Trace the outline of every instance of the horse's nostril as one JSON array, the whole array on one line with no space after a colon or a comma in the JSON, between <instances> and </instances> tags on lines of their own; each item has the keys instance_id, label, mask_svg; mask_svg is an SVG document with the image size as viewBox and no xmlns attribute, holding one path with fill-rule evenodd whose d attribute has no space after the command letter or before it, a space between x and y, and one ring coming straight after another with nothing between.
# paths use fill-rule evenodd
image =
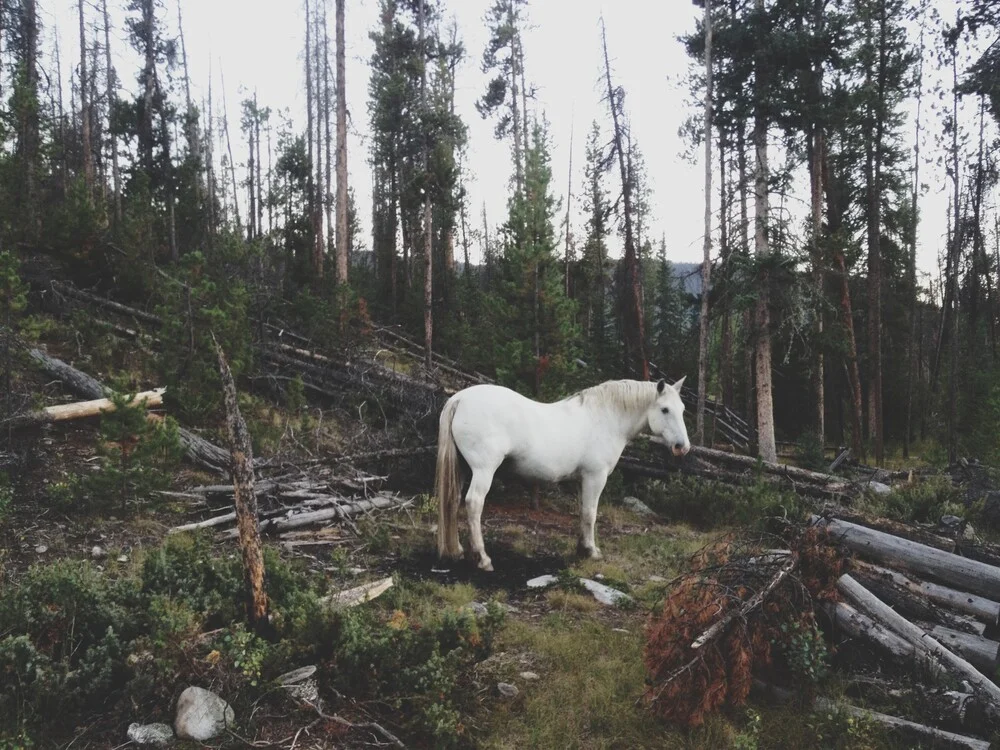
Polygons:
<instances>
[{"instance_id":1,"label":"horse's nostril","mask_svg":"<svg viewBox=\"0 0 1000 750\"><path fill-rule=\"evenodd\" d=\"M683 444L681 443L675 443L674 448L679 451L683 449Z\"/></svg>"}]
</instances>

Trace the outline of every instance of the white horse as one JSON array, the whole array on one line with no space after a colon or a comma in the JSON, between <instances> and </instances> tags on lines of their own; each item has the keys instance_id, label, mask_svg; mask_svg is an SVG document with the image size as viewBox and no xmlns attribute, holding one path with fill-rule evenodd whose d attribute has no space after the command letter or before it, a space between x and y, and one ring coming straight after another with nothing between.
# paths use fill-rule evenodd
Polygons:
<instances>
[{"instance_id":1,"label":"white horse","mask_svg":"<svg viewBox=\"0 0 1000 750\"><path fill-rule=\"evenodd\" d=\"M623 380L605 382L553 403L539 403L502 386L476 384L449 397L440 416L435 490L439 501L438 558L459 558L464 554L458 536L458 510L461 488L457 451L473 471L465 501L473 554L480 570L493 571L491 561L485 552L481 528L481 513L496 470L509 458L517 475L539 481L553 482L580 479L580 532L577 552L595 559L602 558L594 537L597 506L609 473L615 468L627 443L646 429L659 441L671 447L675 455L685 455L690 449L680 393L684 378L675 383Z\"/></svg>"}]
</instances>

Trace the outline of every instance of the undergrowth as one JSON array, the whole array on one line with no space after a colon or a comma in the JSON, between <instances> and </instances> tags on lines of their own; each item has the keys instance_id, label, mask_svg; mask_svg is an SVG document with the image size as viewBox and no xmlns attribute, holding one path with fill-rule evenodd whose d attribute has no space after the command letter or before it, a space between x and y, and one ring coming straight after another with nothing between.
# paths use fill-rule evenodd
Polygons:
<instances>
[{"instance_id":1,"label":"undergrowth","mask_svg":"<svg viewBox=\"0 0 1000 750\"><path fill-rule=\"evenodd\" d=\"M238 555L218 556L205 536L177 535L122 572L103 571L90 561L64 561L30 568L18 585L0 590L0 743L17 738L51 739L100 716L111 726L136 720L171 721L170 711L179 692L192 683L215 690L233 705L242 729L251 732L251 706L262 700L278 701L282 692L273 690L276 676L305 664L319 664L325 700L352 698L387 713L379 719L435 748L468 744L468 731L460 718L470 710L466 676L471 666L489 655L504 614L495 604L482 616L442 603L422 610L399 596L386 597L386 610L373 603L361 608L341 610L322 603L323 580L282 560L270 547L265 549L266 580L274 637L263 638L244 626L243 578Z\"/></svg>"}]
</instances>

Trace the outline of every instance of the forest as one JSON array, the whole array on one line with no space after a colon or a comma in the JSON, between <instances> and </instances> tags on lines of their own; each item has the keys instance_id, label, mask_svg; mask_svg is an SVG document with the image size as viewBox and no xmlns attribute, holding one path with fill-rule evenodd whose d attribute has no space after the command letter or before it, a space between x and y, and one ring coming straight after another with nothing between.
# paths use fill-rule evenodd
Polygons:
<instances>
[{"instance_id":1,"label":"forest","mask_svg":"<svg viewBox=\"0 0 1000 750\"><path fill-rule=\"evenodd\" d=\"M0 362L3 398L0 474L0 749L212 741L223 747L914 747L898 737L987 748L1000 730L1000 522L1000 166L1000 7L990 0L693 0L687 33L662 42L683 50L687 69L663 71L684 87L683 157L701 170L704 213L701 262L684 261L667 230L677 205L643 153L629 89L603 18L593 18L595 120L577 125L567 164L556 164L545 91L532 79L549 52L532 46L533 0L488 0L476 30L461 27L448 0L374 0L377 22L359 30L348 0L303 0L287 7L300 26L296 81L304 111L294 116L241 84L237 112L225 95L226 72L194 81L183 0L0 1ZM552 402L608 380L680 380L693 454L681 460L639 440L609 480L598 521L605 561L574 558L575 490L497 478L484 517L497 575L434 560L436 422L446 398L469 384L494 383ZM488 124L509 157L502 222L472 200L478 152L472 118ZM224 710L221 735L183 734L178 713L190 686L213 689ZM959 721L930 720L954 709L928 672L899 692L925 661L967 688ZM761 679L772 698L786 688L809 697L816 714L761 700ZM911 629L944 628L939 652L906 639ZM367 81L366 111L348 110L359 81ZM61 56L58 34L72 33L77 60ZM952 556L925 564L907 543ZM869 599L884 600L908 618L900 625ZM352 34L371 43L364 59L350 53ZM885 669L866 673L869 648ZM594 590L615 589L609 605Z\"/></svg>"}]
</instances>

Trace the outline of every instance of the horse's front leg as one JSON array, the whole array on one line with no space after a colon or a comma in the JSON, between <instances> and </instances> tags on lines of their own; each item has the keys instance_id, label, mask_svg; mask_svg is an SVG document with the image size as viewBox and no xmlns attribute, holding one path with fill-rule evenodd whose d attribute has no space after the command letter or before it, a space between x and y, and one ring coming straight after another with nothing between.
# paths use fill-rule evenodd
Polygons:
<instances>
[{"instance_id":1,"label":"horse's front leg","mask_svg":"<svg viewBox=\"0 0 1000 750\"><path fill-rule=\"evenodd\" d=\"M598 503L607 480L607 472L599 472L595 473L586 473L582 476L580 501L581 505L580 532L577 548L578 554L593 559L602 559L602 555L595 542L595 528Z\"/></svg>"}]
</instances>

